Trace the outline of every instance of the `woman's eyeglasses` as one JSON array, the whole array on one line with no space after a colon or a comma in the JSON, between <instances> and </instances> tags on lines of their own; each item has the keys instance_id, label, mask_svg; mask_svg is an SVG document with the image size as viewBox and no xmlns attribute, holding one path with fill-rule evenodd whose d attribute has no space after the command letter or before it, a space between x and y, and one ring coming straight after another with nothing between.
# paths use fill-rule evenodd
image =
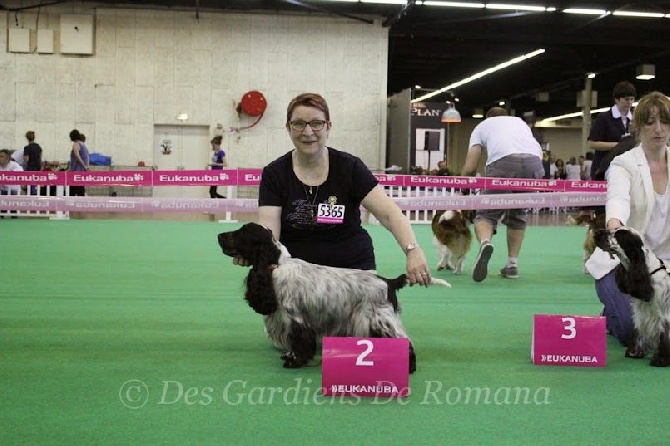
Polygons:
<instances>
[{"instance_id":1,"label":"woman's eyeglasses","mask_svg":"<svg viewBox=\"0 0 670 446\"><path fill-rule=\"evenodd\" d=\"M322 120L314 120L307 122L300 120L290 121L289 126L293 131L300 132L304 131L308 125L312 130L316 132L321 131L325 127L326 121Z\"/></svg>"}]
</instances>

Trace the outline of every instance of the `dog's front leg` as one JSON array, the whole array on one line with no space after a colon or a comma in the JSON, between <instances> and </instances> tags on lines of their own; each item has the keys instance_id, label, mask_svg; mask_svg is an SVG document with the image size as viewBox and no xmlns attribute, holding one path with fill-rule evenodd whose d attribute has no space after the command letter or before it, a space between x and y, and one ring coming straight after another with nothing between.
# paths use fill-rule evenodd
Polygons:
<instances>
[{"instance_id":1,"label":"dog's front leg","mask_svg":"<svg viewBox=\"0 0 670 446\"><path fill-rule=\"evenodd\" d=\"M409 372L410 374L415 372L417 367L416 355L413 346L411 342L410 341L409 348Z\"/></svg>"},{"instance_id":2,"label":"dog's front leg","mask_svg":"<svg viewBox=\"0 0 670 446\"><path fill-rule=\"evenodd\" d=\"M646 353L641 345L639 333L637 329L634 329L633 333L632 333L625 352L625 357L637 359L643 358L646 354Z\"/></svg>"},{"instance_id":3,"label":"dog's front leg","mask_svg":"<svg viewBox=\"0 0 670 446\"><path fill-rule=\"evenodd\" d=\"M437 266L437 270L439 271L447 268L448 263L447 254L447 250L442 247L438 247L437 250L438 255L439 259Z\"/></svg>"},{"instance_id":4,"label":"dog's front leg","mask_svg":"<svg viewBox=\"0 0 670 446\"><path fill-rule=\"evenodd\" d=\"M311 329L294 321L292 321L289 337L290 349L290 354L284 355L284 367L289 368L299 368L304 366L315 356L316 350L316 333Z\"/></svg>"},{"instance_id":5,"label":"dog's front leg","mask_svg":"<svg viewBox=\"0 0 670 446\"><path fill-rule=\"evenodd\" d=\"M664 330L660 334L659 344L656 352L651 359L650 364L651 366L660 367L665 367L670 365L670 326L667 322L664 325Z\"/></svg>"}]
</instances>

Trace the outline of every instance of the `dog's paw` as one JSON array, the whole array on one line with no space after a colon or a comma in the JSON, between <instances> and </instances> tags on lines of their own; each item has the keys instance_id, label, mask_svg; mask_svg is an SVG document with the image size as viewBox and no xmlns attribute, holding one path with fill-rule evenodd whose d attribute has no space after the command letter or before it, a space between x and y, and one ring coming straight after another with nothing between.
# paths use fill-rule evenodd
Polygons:
<instances>
[{"instance_id":1,"label":"dog's paw","mask_svg":"<svg viewBox=\"0 0 670 446\"><path fill-rule=\"evenodd\" d=\"M639 359L643 358L647 354L646 353L642 348L638 347L628 347L625 353L625 357L627 357L635 359Z\"/></svg>"},{"instance_id":2,"label":"dog's paw","mask_svg":"<svg viewBox=\"0 0 670 446\"><path fill-rule=\"evenodd\" d=\"M656 367L666 367L670 365L670 359L666 356L660 355L657 353L651 358L650 363L650 365Z\"/></svg>"},{"instance_id":3,"label":"dog's paw","mask_svg":"<svg viewBox=\"0 0 670 446\"><path fill-rule=\"evenodd\" d=\"M309 360L301 358L298 358L293 355L293 356L285 359L283 366L285 368L301 368L308 364Z\"/></svg>"},{"instance_id":4,"label":"dog's paw","mask_svg":"<svg viewBox=\"0 0 670 446\"><path fill-rule=\"evenodd\" d=\"M293 353L293 352L288 351L281 354L280 359L285 360L291 359L295 357Z\"/></svg>"}]
</instances>

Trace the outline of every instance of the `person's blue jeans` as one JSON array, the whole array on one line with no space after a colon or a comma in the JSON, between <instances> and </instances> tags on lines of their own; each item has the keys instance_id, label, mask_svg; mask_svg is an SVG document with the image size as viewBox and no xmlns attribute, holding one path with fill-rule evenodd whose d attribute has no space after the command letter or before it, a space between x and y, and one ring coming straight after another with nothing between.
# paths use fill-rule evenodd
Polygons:
<instances>
[{"instance_id":1,"label":"person's blue jeans","mask_svg":"<svg viewBox=\"0 0 670 446\"><path fill-rule=\"evenodd\" d=\"M595 281L595 287L598 298L603 303L604 307L603 315L606 317L606 324L611 334L617 338L622 345L627 346L634 330L634 324L632 314L632 297L620 291L616 283L614 269L606 275Z\"/></svg>"}]
</instances>

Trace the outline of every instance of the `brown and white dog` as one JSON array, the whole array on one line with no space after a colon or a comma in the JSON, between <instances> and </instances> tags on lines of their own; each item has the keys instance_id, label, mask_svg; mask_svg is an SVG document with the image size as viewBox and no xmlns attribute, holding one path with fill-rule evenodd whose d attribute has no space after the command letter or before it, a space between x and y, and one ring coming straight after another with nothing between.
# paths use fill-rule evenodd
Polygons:
<instances>
[{"instance_id":1,"label":"brown and white dog","mask_svg":"<svg viewBox=\"0 0 670 446\"><path fill-rule=\"evenodd\" d=\"M437 250L439 261L438 259L437 270L449 269L454 270L454 274L461 274L463 265L465 258L471 247L472 235L471 231L468 225L475 211L446 210L448 211L438 211L432 219L433 244Z\"/></svg>"},{"instance_id":2,"label":"brown and white dog","mask_svg":"<svg viewBox=\"0 0 670 446\"><path fill-rule=\"evenodd\" d=\"M575 218L568 216L567 224L576 225L581 225L586 224L588 225L583 246L584 254L583 261L584 265L593 253L596 247L596 243L594 237L597 231L605 229L605 214L601 213L588 212L579 215ZM583 268L584 273L588 273L585 267Z\"/></svg>"}]
</instances>

